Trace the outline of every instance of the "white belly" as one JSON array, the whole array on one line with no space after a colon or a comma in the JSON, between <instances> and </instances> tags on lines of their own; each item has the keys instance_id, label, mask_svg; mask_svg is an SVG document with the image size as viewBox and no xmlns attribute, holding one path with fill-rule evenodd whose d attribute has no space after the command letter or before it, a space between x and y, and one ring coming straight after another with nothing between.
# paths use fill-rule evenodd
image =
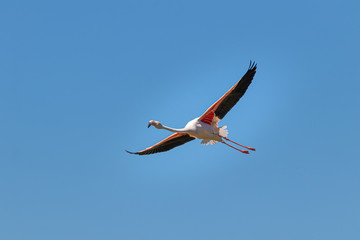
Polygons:
<instances>
[{"instance_id":1,"label":"white belly","mask_svg":"<svg viewBox=\"0 0 360 240\"><path fill-rule=\"evenodd\" d=\"M216 134L216 130L210 125L200 121L196 118L187 123L187 124L185 127L185 128L191 136L201 139L209 139L219 141L221 141L221 137L218 136L218 134Z\"/></svg>"}]
</instances>

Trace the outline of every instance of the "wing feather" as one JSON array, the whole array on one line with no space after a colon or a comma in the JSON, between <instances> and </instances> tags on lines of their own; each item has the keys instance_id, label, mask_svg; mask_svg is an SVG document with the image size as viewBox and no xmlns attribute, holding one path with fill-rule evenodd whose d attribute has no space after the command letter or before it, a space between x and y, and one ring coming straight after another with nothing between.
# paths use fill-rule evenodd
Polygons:
<instances>
[{"instance_id":1,"label":"wing feather","mask_svg":"<svg viewBox=\"0 0 360 240\"><path fill-rule=\"evenodd\" d=\"M192 137L186 133L174 133L165 139L156 144L141 151L137 152L130 152L126 150L128 153L140 155L145 155L152 154L160 152L164 152L176 147L184 144L195 139L196 138Z\"/></svg>"},{"instance_id":2,"label":"wing feather","mask_svg":"<svg viewBox=\"0 0 360 240\"><path fill-rule=\"evenodd\" d=\"M208 121L209 115L211 116L212 112L214 112L213 121L217 122L224 118L225 116L239 100L244 94L251 83L254 76L256 72L257 64L250 61L249 69L241 79L229 90L217 101L209 108L207 110L199 119L202 121Z\"/></svg>"}]
</instances>

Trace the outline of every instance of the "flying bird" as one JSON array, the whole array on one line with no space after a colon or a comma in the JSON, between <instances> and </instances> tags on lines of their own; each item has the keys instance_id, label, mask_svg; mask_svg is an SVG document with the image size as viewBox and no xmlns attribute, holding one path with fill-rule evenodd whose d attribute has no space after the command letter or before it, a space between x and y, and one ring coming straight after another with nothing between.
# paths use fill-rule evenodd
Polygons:
<instances>
[{"instance_id":1,"label":"flying bird","mask_svg":"<svg viewBox=\"0 0 360 240\"><path fill-rule=\"evenodd\" d=\"M218 127L218 122L225 117L225 116L239 100L243 96L251 82L256 72L257 64L251 61L247 71L241 79L206 111L203 115L188 122L185 127L181 129L177 129L165 126L158 121L150 120L147 127L153 126L158 129L164 129L174 133L165 139L154 145L138 152L130 152L126 150L128 153L140 155L145 155L164 152L191 141L197 138L202 140L201 144L208 145L213 145L219 142L223 143L243 153L248 154L249 151L240 149L229 144L225 140L233 143L249 150L255 151L254 148L242 145L227 138L228 133L227 126Z\"/></svg>"}]
</instances>

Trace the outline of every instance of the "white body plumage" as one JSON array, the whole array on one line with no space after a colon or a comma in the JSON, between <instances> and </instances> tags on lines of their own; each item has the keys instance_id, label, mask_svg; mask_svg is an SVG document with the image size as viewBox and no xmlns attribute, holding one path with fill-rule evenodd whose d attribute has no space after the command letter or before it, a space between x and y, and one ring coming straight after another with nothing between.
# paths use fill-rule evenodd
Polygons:
<instances>
[{"instance_id":1,"label":"white body plumage","mask_svg":"<svg viewBox=\"0 0 360 240\"><path fill-rule=\"evenodd\" d=\"M195 137L199 139L203 139L204 140L200 143L203 144L208 145L208 144L212 145L218 143L216 142L222 141L222 137L227 137L228 133L227 129L226 131L226 126L219 128L216 126L217 124L210 125L199 120L199 118L196 118L188 122L184 128L189 135Z\"/></svg>"}]
</instances>

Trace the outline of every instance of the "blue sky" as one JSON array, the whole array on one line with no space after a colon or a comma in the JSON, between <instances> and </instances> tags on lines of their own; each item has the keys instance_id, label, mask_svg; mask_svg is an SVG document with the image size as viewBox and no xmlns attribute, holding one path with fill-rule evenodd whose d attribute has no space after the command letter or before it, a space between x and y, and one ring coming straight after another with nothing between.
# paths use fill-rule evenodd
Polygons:
<instances>
[{"instance_id":1,"label":"blue sky","mask_svg":"<svg viewBox=\"0 0 360 240\"><path fill-rule=\"evenodd\" d=\"M29 239L300 239L360 239L359 144L360 101L359 92L360 17L358 1L35 1L2 1L0 8L0 239ZM222 144L203 146L197 140L165 153L146 156L129 155L124 150L139 151L170 135L165 131L146 127L149 120L158 120L169 126L179 128L200 115L245 73L250 60L258 62L258 71L246 94L220 123L228 126L230 138L258 150L248 155L242 154Z\"/></svg>"}]
</instances>

